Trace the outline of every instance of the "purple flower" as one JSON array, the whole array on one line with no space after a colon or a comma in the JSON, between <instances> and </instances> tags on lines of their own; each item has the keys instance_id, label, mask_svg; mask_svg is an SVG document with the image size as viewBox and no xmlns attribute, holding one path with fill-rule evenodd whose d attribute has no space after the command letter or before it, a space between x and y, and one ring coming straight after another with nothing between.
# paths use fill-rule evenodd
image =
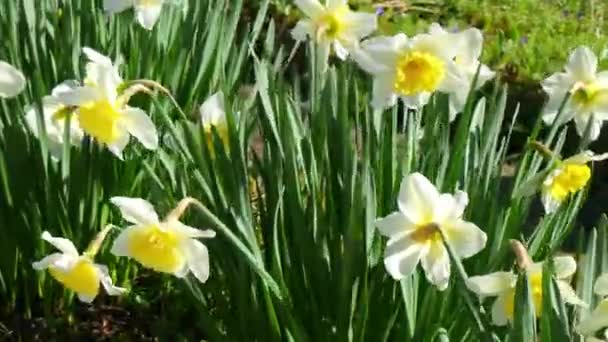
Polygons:
<instances>
[{"instance_id":1,"label":"purple flower","mask_svg":"<svg viewBox=\"0 0 608 342\"><path fill-rule=\"evenodd\" d=\"M383 7L376 7L376 8L375 12L377 16L380 16L384 14L385 10Z\"/></svg>"}]
</instances>

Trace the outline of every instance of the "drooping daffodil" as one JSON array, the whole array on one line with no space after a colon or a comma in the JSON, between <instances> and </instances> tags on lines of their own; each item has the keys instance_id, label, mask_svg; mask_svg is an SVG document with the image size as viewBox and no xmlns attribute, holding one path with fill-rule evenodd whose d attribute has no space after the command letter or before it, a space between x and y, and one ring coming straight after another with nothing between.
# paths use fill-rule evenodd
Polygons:
<instances>
[{"instance_id":1,"label":"drooping daffodil","mask_svg":"<svg viewBox=\"0 0 608 342\"><path fill-rule=\"evenodd\" d=\"M456 44L453 37L442 30L435 24L428 33L419 34L410 39L402 33L390 37L382 36L371 38L361 43L361 48L353 52L353 57L361 68L374 76L372 106L377 109L381 109L394 106L399 98L407 108L420 109L429 101L431 94L439 91L450 94L460 92L463 85L459 77L464 73L459 70L454 58L459 54L463 56L468 55L462 51L458 51L462 44Z\"/></svg>"},{"instance_id":2,"label":"drooping daffodil","mask_svg":"<svg viewBox=\"0 0 608 342\"><path fill-rule=\"evenodd\" d=\"M19 94L25 87L25 77L21 72L11 65L5 62L0 60L0 98L10 98L15 96Z\"/></svg>"},{"instance_id":3,"label":"drooping daffodil","mask_svg":"<svg viewBox=\"0 0 608 342\"><path fill-rule=\"evenodd\" d=\"M62 253L53 253L45 257L39 261L32 263L35 270L43 270L47 269L52 277L69 289L75 292L80 300L87 303L92 302L99 293L100 284L104 287L105 291L110 295L114 296L123 294L127 289L114 286L110 277L106 266L94 263L93 260L94 253L85 253L80 255L72 242L68 239L50 236L52 235L46 231L42 233L42 239L48 242L58 249Z\"/></svg>"},{"instance_id":4,"label":"drooping daffodil","mask_svg":"<svg viewBox=\"0 0 608 342\"><path fill-rule=\"evenodd\" d=\"M491 311L492 321L494 325L500 326L504 325L513 320L515 301L515 292L517 280L517 275L512 272L506 272L502 271L468 278L467 283L467 287L482 298L489 297L497 297L492 306ZM575 292L567 279L571 277L576 271L576 261L570 256L558 256L553 258L556 282L561 296L565 303L574 305L585 306L585 303L577 297ZM543 262L531 263L526 269L531 289L535 309L536 317L542 316L542 278Z\"/></svg>"},{"instance_id":5,"label":"drooping daffodil","mask_svg":"<svg viewBox=\"0 0 608 342\"><path fill-rule=\"evenodd\" d=\"M215 129L223 144L227 147L228 141L228 126L225 109L223 93L220 91L209 97L199 108L200 117L204 132L207 144L212 154L214 154L213 135L212 130Z\"/></svg>"},{"instance_id":6,"label":"drooping daffodil","mask_svg":"<svg viewBox=\"0 0 608 342\"><path fill-rule=\"evenodd\" d=\"M594 341L608 341L608 328L608 316L608 291L608 274L602 274L596 281L594 287L594 293L602 298L593 311L586 317L580 321L576 329L579 333L587 337L585 340L589 342ZM605 332L601 332L602 328Z\"/></svg>"},{"instance_id":7,"label":"drooping daffodil","mask_svg":"<svg viewBox=\"0 0 608 342\"><path fill-rule=\"evenodd\" d=\"M133 7L135 12L136 18L139 24L144 28L151 31L159 18L161 13L163 4L166 0L104 0L103 6L105 11L110 14L118 13L130 8Z\"/></svg>"},{"instance_id":8,"label":"drooping daffodil","mask_svg":"<svg viewBox=\"0 0 608 342\"><path fill-rule=\"evenodd\" d=\"M209 256L207 247L196 238L214 238L215 232L211 230L200 230L186 225L179 221L179 217L185 208L181 203L165 220L161 221L150 203L140 198L114 197L110 201L118 207L124 219L133 225L124 229L114 242L111 251L115 256L124 256L132 258L145 267L159 272L172 274L183 279L191 271L199 281L204 283L209 278Z\"/></svg>"},{"instance_id":9,"label":"drooping daffodil","mask_svg":"<svg viewBox=\"0 0 608 342\"><path fill-rule=\"evenodd\" d=\"M478 89L495 76L495 72L490 69L479 61L483 47L483 36L480 30L476 28L468 28L459 32L449 32L434 22L428 30L433 34L448 36L452 42L456 45L455 54L453 60L455 64L454 73L448 76L452 78L451 83L460 85L451 87L453 91L449 94L450 116L450 121L454 120L457 113L464 109L469 92ZM477 74L476 84L473 83Z\"/></svg>"},{"instance_id":10,"label":"drooping daffodil","mask_svg":"<svg viewBox=\"0 0 608 342\"><path fill-rule=\"evenodd\" d=\"M563 202L567 199L569 195L574 194L584 188L591 178L591 170L587 163L594 161L600 161L608 158L608 154L596 155L591 151L586 151L561 161L557 160L553 169L549 171L541 186L541 198L546 212L551 213L555 212Z\"/></svg>"},{"instance_id":11,"label":"drooping daffodil","mask_svg":"<svg viewBox=\"0 0 608 342\"><path fill-rule=\"evenodd\" d=\"M598 72L598 60L594 53L586 46L579 46L570 55L564 71L553 74L541 83L544 91L549 95L549 99L543 111L543 119L546 124L552 124L556 120L559 109L567 94L571 94L563 110L563 123L574 120L578 135L582 137L589 125L590 129L589 137L592 141L598 138L604 120L608 119L608 71Z\"/></svg>"},{"instance_id":12,"label":"drooping daffodil","mask_svg":"<svg viewBox=\"0 0 608 342\"><path fill-rule=\"evenodd\" d=\"M389 238L386 246L384 264L389 274L395 279L400 280L413 272L420 261L428 280L442 290L447 288L450 275L450 259L442 237L445 237L445 242L449 244L458 258L467 258L473 256L484 248L487 239L486 234L474 224L466 221L462 218L464 210L469 201L466 193L459 191L454 195L450 194L441 194L427 178L418 172L405 176L401 184L398 200L398 211L376 221L376 225L380 233Z\"/></svg>"},{"instance_id":13,"label":"drooping daffodil","mask_svg":"<svg viewBox=\"0 0 608 342\"><path fill-rule=\"evenodd\" d=\"M122 160L122 153L129 141L131 135L141 142L144 147L151 150L157 149L158 143L158 135L154 123L142 109L131 107L127 105L129 99L142 85L135 85L126 89L119 94L119 89L123 82L110 59L89 48L84 48L84 52L89 59L87 66L87 75L83 85L61 93L57 96L60 102L66 105L77 107L76 112L78 121L82 130L97 141L107 146L110 151Z\"/></svg>"},{"instance_id":14,"label":"drooping daffodil","mask_svg":"<svg viewBox=\"0 0 608 342\"><path fill-rule=\"evenodd\" d=\"M77 116L72 114L72 109L60 102L59 97L61 93L70 91L79 85L74 81L66 81L54 88L50 96L45 96L42 100L42 118L48 140L48 147L52 157L56 159L60 159L62 155L64 137L64 133L66 125L66 120L69 116L69 143L77 147L81 143L84 133L80 127ZM39 137L40 133L38 128L37 109L36 105L31 105L26 110L26 114L25 119L30 129L35 136Z\"/></svg>"},{"instance_id":15,"label":"drooping daffodil","mask_svg":"<svg viewBox=\"0 0 608 342\"><path fill-rule=\"evenodd\" d=\"M295 0L296 6L305 14L306 18L299 21L292 31L292 36L299 41L304 41L309 38L316 43L317 55L317 60L325 68L332 47L335 53L340 59L345 60L349 54L349 51L355 48L359 43L359 41L375 31L377 27L377 20L376 15L372 13L354 12L349 9L347 0L327 0L325 6L321 4L318 0Z\"/></svg>"}]
</instances>

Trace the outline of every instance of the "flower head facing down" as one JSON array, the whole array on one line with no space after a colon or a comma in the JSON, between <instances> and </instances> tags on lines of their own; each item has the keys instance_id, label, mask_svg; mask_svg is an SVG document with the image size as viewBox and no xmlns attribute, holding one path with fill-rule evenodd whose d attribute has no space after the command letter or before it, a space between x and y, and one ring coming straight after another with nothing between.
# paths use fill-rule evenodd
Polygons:
<instances>
[{"instance_id":1,"label":"flower head facing down","mask_svg":"<svg viewBox=\"0 0 608 342\"><path fill-rule=\"evenodd\" d=\"M450 260L441 235L453 249L458 258L467 258L474 255L484 248L487 239L486 234L474 224L463 220L462 216L469 199L465 192L458 192L454 195L448 194L440 194L436 188L422 174L414 173L405 177L401 185L398 202L398 211L376 221L376 225L380 233L389 238L385 252L385 266L389 274L395 279L401 279L412 273L420 262L426 274L427 279L441 290L446 289L450 275Z\"/></svg>"},{"instance_id":2,"label":"flower head facing down","mask_svg":"<svg viewBox=\"0 0 608 342\"><path fill-rule=\"evenodd\" d=\"M60 253L53 253L45 257L41 260L33 263L34 269L39 270L47 269L53 278L60 282L67 288L75 292L80 300L88 303L92 302L99 292L100 283L109 295L119 295L127 291L123 288L114 286L108 272L107 267L93 263L92 256L86 255L80 255L71 241L67 239L54 237L45 231L42 235L42 239L50 243L62 252Z\"/></svg>"},{"instance_id":3,"label":"flower head facing down","mask_svg":"<svg viewBox=\"0 0 608 342\"><path fill-rule=\"evenodd\" d=\"M583 136L588 126L590 127L590 140L597 140L604 120L608 119L608 71L597 72L598 60L594 53L587 46L582 46L575 49L570 56L563 72L553 74L542 82L543 89L549 95L549 99L543 111L543 119L546 124L552 124L556 119L561 105L567 94L571 94L563 110L564 123L574 119L578 136Z\"/></svg>"},{"instance_id":4,"label":"flower head facing down","mask_svg":"<svg viewBox=\"0 0 608 342\"><path fill-rule=\"evenodd\" d=\"M470 277L467 281L467 287L481 297L497 297L492 306L491 311L493 324L500 326L506 325L508 321L512 321L514 316L515 298L515 291L517 280L517 276L512 272L496 272L490 274ZM557 284L561 296L566 303L583 306L586 305L577 296L567 280L570 277L576 272L576 261L571 256L560 256L554 258L555 274ZM536 317L542 316L542 276L543 262L531 264L526 270L531 288Z\"/></svg>"},{"instance_id":5,"label":"flower head facing down","mask_svg":"<svg viewBox=\"0 0 608 342\"><path fill-rule=\"evenodd\" d=\"M605 297L608 296L608 274L602 274L596 281L594 287L594 293L602 298L602 299L592 312L577 325L576 330L581 334L588 337L587 341L591 341L596 334L601 330L608 327L608 299ZM605 330L601 340L598 341L604 341L608 340L608 330Z\"/></svg>"},{"instance_id":6,"label":"flower head facing down","mask_svg":"<svg viewBox=\"0 0 608 342\"><path fill-rule=\"evenodd\" d=\"M542 195L541 197L546 212L549 213L555 212L564 201L571 195L576 193L584 188L591 178L591 170L587 163L594 161L600 161L608 158L608 154L596 155L590 151L586 151L562 161L558 161L554 169L549 172L542 185L541 191Z\"/></svg>"},{"instance_id":7,"label":"flower head facing down","mask_svg":"<svg viewBox=\"0 0 608 342\"><path fill-rule=\"evenodd\" d=\"M89 59L87 66L87 75L83 86L76 87L58 95L59 101L67 105L78 107L76 113L81 129L87 134L108 147L110 151L118 157L122 159L122 152L128 143L131 135L141 142L145 148L153 150L158 147L158 135L153 122L144 111L138 108L130 107L126 104L137 86L128 87L122 94L117 93L123 82L119 75L116 67L108 58L89 48L84 48L84 52Z\"/></svg>"},{"instance_id":8,"label":"flower head facing down","mask_svg":"<svg viewBox=\"0 0 608 342\"><path fill-rule=\"evenodd\" d=\"M76 115L72 115L72 109L60 102L59 98L61 93L68 92L79 85L74 81L66 81L53 89L51 96L45 96L42 100L42 116L48 140L48 146L52 157L56 159L60 159L62 155L63 144L64 140L64 132L66 125L66 119L70 118L69 133L69 143L75 146L79 146L85 133L81 129ZM40 133L38 129L37 118L37 107L33 105L27 108L25 119L30 129L35 136L39 137Z\"/></svg>"},{"instance_id":9,"label":"flower head facing down","mask_svg":"<svg viewBox=\"0 0 608 342\"><path fill-rule=\"evenodd\" d=\"M112 14L120 12L132 7L134 8L137 21L142 27L148 30L152 30L159 18L161 13L163 4L166 0L132 0L128 1L122 0L104 0L103 6L105 12Z\"/></svg>"},{"instance_id":10,"label":"flower head facing down","mask_svg":"<svg viewBox=\"0 0 608 342\"><path fill-rule=\"evenodd\" d=\"M200 282L205 282L209 275L209 257L206 245L195 239L200 238L211 238L215 236L215 232L211 230L201 230L187 226L171 215L165 221L160 221L152 205L148 202L140 198L114 197L110 201L119 208L125 220L133 224L122 231L114 242L111 251L115 256L126 256L134 259L145 267L159 272L172 274L178 277L184 277L191 271Z\"/></svg>"},{"instance_id":11,"label":"flower head facing down","mask_svg":"<svg viewBox=\"0 0 608 342\"><path fill-rule=\"evenodd\" d=\"M5 62L0 60L0 98L10 98L15 96L19 94L25 87L26 82L24 76L21 72L11 65Z\"/></svg>"},{"instance_id":12,"label":"flower head facing down","mask_svg":"<svg viewBox=\"0 0 608 342\"><path fill-rule=\"evenodd\" d=\"M227 146L228 142L228 126L225 109L223 93L221 91L214 94L205 101L199 108L201 123L203 127L207 144L212 154L215 154L213 142L213 129L216 130L224 146Z\"/></svg>"},{"instance_id":13,"label":"flower head facing down","mask_svg":"<svg viewBox=\"0 0 608 342\"><path fill-rule=\"evenodd\" d=\"M326 65L329 54L332 47L336 54L340 59L345 60L348 55L350 50L356 47L361 39L369 35L375 31L377 27L377 19L375 14L354 12L349 9L348 4L346 0L328 0L326 6L321 5L318 0L296 0L294 4L305 14L307 18L300 20L296 25L292 31L292 36L299 41L305 41L308 37L317 43L317 59Z\"/></svg>"},{"instance_id":14,"label":"flower head facing down","mask_svg":"<svg viewBox=\"0 0 608 342\"><path fill-rule=\"evenodd\" d=\"M470 44L458 43L466 38L465 33L450 33L441 28L438 24L432 24L428 33L419 34L409 39L404 33L389 37L384 36L371 38L361 43L361 48L354 51L353 55L359 66L374 77L372 106L379 109L394 106L397 99L401 99L407 108L420 109L428 102L431 95L438 91L450 94L462 93L464 88L470 87L470 78L469 71L472 65L476 65L476 51L470 52L464 51L465 47L471 49Z\"/></svg>"}]
</instances>

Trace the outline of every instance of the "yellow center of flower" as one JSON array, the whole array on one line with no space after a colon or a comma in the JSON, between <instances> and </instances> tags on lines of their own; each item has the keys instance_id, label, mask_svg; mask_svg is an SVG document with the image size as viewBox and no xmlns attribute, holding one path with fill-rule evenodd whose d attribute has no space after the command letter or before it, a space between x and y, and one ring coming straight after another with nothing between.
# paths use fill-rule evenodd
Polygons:
<instances>
[{"instance_id":1,"label":"yellow center of flower","mask_svg":"<svg viewBox=\"0 0 608 342\"><path fill-rule=\"evenodd\" d=\"M107 100L101 100L96 102L91 102L80 107L78 117L81 128L89 135L103 143L108 144L114 143L119 136L117 124L121 115L117 108Z\"/></svg>"},{"instance_id":2,"label":"yellow center of flower","mask_svg":"<svg viewBox=\"0 0 608 342\"><path fill-rule=\"evenodd\" d=\"M334 40L338 38L344 30L346 26L343 19L344 15L348 12L348 6L343 6L338 8L331 11L328 11L319 17L316 24L317 28L317 37L320 41L320 39L325 38L328 40Z\"/></svg>"},{"instance_id":3,"label":"yellow center of flower","mask_svg":"<svg viewBox=\"0 0 608 342\"><path fill-rule=\"evenodd\" d=\"M185 260L184 256L179 246L182 238L173 232L164 230L154 224L140 229L135 229L131 234L128 241L128 251L130 256L146 267L161 272L170 273L174 273L183 267Z\"/></svg>"},{"instance_id":4,"label":"yellow center of flower","mask_svg":"<svg viewBox=\"0 0 608 342\"><path fill-rule=\"evenodd\" d=\"M439 231L439 226L435 223L427 223L429 224L419 225L412 234L411 232L410 238L418 243L431 242L437 241L441 239L441 235Z\"/></svg>"},{"instance_id":5,"label":"yellow center of flower","mask_svg":"<svg viewBox=\"0 0 608 342\"><path fill-rule=\"evenodd\" d=\"M65 120L70 112L70 110L66 107L62 107L60 108L52 114L51 119L52 121L56 122L60 121Z\"/></svg>"},{"instance_id":6,"label":"yellow center of flower","mask_svg":"<svg viewBox=\"0 0 608 342\"><path fill-rule=\"evenodd\" d=\"M213 141L213 134L212 127L214 127L220 139L223 144L225 149L229 148L228 147L228 143L229 139L228 134L228 128L226 124L213 125L206 123L208 124L204 124L205 139L210 152L212 157L215 157L215 149Z\"/></svg>"},{"instance_id":7,"label":"yellow center of flower","mask_svg":"<svg viewBox=\"0 0 608 342\"><path fill-rule=\"evenodd\" d=\"M97 271L90 260L82 259L77 262L77 263L72 269L66 272L56 267L49 267L49 272L51 276L61 283L67 288L79 294L92 298L96 297L99 291L99 277Z\"/></svg>"},{"instance_id":8,"label":"yellow center of flower","mask_svg":"<svg viewBox=\"0 0 608 342\"><path fill-rule=\"evenodd\" d=\"M394 82L393 86L396 93L406 96L414 95L421 92L431 92L435 91L444 77L445 73L445 64L441 59L429 53L420 51L412 51L402 55L397 61Z\"/></svg>"},{"instance_id":9,"label":"yellow center of flower","mask_svg":"<svg viewBox=\"0 0 608 342\"><path fill-rule=\"evenodd\" d=\"M536 317L540 317L542 313L542 272L535 272L529 276L530 288L532 293L532 297L534 305ZM510 288L506 294L504 305L504 310L505 314L509 320L513 320L514 315L515 297L515 288Z\"/></svg>"},{"instance_id":10,"label":"yellow center of flower","mask_svg":"<svg viewBox=\"0 0 608 342\"><path fill-rule=\"evenodd\" d=\"M585 107L592 106L605 96L608 96L608 89L604 89L596 84L592 83L590 84L581 84L576 86L574 92L572 96L572 101L576 104L580 106Z\"/></svg>"},{"instance_id":11,"label":"yellow center of flower","mask_svg":"<svg viewBox=\"0 0 608 342\"><path fill-rule=\"evenodd\" d=\"M566 163L560 166L560 171L549 186L549 189L552 197L561 202L571 193L575 193L585 187L591 176L591 171L589 167L584 164Z\"/></svg>"},{"instance_id":12,"label":"yellow center of flower","mask_svg":"<svg viewBox=\"0 0 608 342\"><path fill-rule=\"evenodd\" d=\"M136 0L136 5L144 7L155 6L161 4L161 0Z\"/></svg>"}]
</instances>

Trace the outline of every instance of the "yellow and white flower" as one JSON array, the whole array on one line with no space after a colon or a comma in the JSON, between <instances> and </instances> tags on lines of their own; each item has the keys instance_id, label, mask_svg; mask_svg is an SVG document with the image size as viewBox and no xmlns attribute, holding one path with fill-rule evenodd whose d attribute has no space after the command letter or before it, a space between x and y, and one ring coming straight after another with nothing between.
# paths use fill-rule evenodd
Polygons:
<instances>
[{"instance_id":1,"label":"yellow and white flower","mask_svg":"<svg viewBox=\"0 0 608 342\"><path fill-rule=\"evenodd\" d=\"M11 65L5 62L0 60L0 98L8 98L13 97L19 94L25 87L25 77L21 72Z\"/></svg>"},{"instance_id":2,"label":"yellow and white flower","mask_svg":"<svg viewBox=\"0 0 608 342\"><path fill-rule=\"evenodd\" d=\"M212 128L215 128L223 143L227 143L228 139L228 126L225 109L223 93L221 91L214 94L210 97L200 106L199 110L201 121L209 146L213 146L211 138L212 136Z\"/></svg>"},{"instance_id":3,"label":"yellow and white flower","mask_svg":"<svg viewBox=\"0 0 608 342\"><path fill-rule=\"evenodd\" d=\"M605 330L603 338L599 339L595 337L598 331L608 327L608 297L608 274L602 274L596 281L594 288L595 294L603 298L593 311L578 324L577 331L581 334L587 337L586 341L608 341L608 330Z\"/></svg>"},{"instance_id":4,"label":"yellow and white flower","mask_svg":"<svg viewBox=\"0 0 608 342\"><path fill-rule=\"evenodd\" d=\"M69 239L54 237L46 230L42 235L42 239L48 242L62 252L60 253L53 253L45 257L41 260L33 263L33 268L37 270L43 270L48 269L51 276L61 283L67 288L75 292L80 300L88 303L92 302L99 292L100 282L108 294L114 296L123 294L127 289L114 286L110 277L106 266L94 263L91 257L85 254L80 255L74 245Z\"/></svg>"},{"instance_id":5,"label":"yellow and white flower","mask_svg":"<svg viewBox=\"0 0 608 342\"><path fill-rule=\"evenodd\" d=\"M484 84L495 76L495 72L491 70L485 65L480 63L479 59L483 48L483 36L480 30L476 28L469 28L460 32L452 33L447 31L437 24L433 23L430 28L430 32L439 35L446 35L457 46L453 60L455 64L455 72L449 76L454 78L452 82L460 85L452 87L452 91L449 98L450 110L450 120L453 121L457 113L463 110L470 90L477 90ZM479 72L475 85L472 84L479 68Z\"/></svg>"},{"instance_id":6,"label":"yellow and white flower","mask_svg":"<svg viewBox=\"0 0 608 342\"><path fill-rule=\"evenodd\" d=\"M195 239L200 238L214 238L215 232L211 230L201 230L185 225L171 215L164 221L160 221L152 205L148 202L140 198L114 197L110 201L119 208L125 221L135 224L123 230L114 242L111 251L114 255L131 257L144 266L159 272L172 274L181 278L192 272L199 281L204 282L209 278L209 257L206 245Z\"/></svg>"},{"instance_id":7,"label":"yellow and white flower","mask_svg":"<svg viewBox=\"0 0 608 342\"><path fill-rule=\"evenodd\" d=\"M122 152L128 143L131 135L141 142L145 148L153 150L158 147L158 135L153 122L144 111L127 105L129 98L138 86L134 86L125 90L122 94L118 94L118 89L123 82L115 65L113 65L110 59L89 48L84 48L84 52L90 60L86 65L87 74L83 86L74 88L69 91L62 92L57 96L60 102L66 105L79 107L76 112L81 129L99 142L106 145L113 154L122 159Z\"/></svg>"},{"instance_id":8,"label":"yellow and white flower","mask_svg":"<svg viewBox=\"0 0 608 342\"><path fill-rule=\"evenodd\" d=\"M458 258L467 258L473 256L484 248L487 239L486 234L474 224L463 220L462 216L468 201L467 194L459 191L455 195L447 194L440 194L433 184L421 174L415 173L407 176L402 180L398 201L398 211L376 221L376 225L380 233L389 238L385 252L384 264L389 274L395 279L399 280L412 273L420 261L426 274L427 279L441 290L447 287L450 275L450 261L448 253L443 243L442 234L447 242L453 249Z\"/></svg>"},{"instance_id":9,"label":"yellow and white flower","mask_svg":"<svg viewBox=\"0 0 608 342\"><path fill-rule=\"evenodd\" d=\"M579 136L583 136L588 125L590 125L590 139L594 140L598 138L604 120L608 119L608 71L597 72L598 59L588 47L582 46L575 49L571 54L563 72L553 74L542 82L543 89L549 95L549 99L543 111L543 119L546 124L552 124L556 118L561 104L569 92L571 96L564 108L563 118L565 123L573 119Z\"/></svg>"},{"instance_id":10,"label":"yellow and white flower","mask_svg":"<svg viewBox=\"0 0 608 342\"><path fill-rule=\"evenodd\" d=\"M377 27L377 19L374 13L366 13L354 12L349 9L347 0L326 0L326 6L321 5L318 0L295 0L295 5L308 17L299 21L292 31L292 36L299 41L304 41L309 38L317 43L317 60L321 62L325 66L332 47L337 56L344 61L348 57L349 51L356 47L360 40L374 32Z\"/></svg>"},{"instance_id":11,"label":"yellow and white flower","mask_svg":"<svg viewBox=\"0 0 608 342\"><path fill-rule=\"evenodd\" d=\"M461 90L462 85L459 78L463 72L459 70L455 60L457 53L464 55L463 51L458 51L460 46L454 42L454 38L442 30L437 29L438 25L433 25L428 33L420 34L410 39L401 33L391 37L383 36L371 38L361 43L361 48L353 52L353 56L361 68L374 76L372 107L379 109L394 106L399 97L407 108L420 109L428 102L430 97L434 92L455 93Z\"/></svg>"},{"instance_id":12,"label":"yellow and white flower","mask_svg":"<svg viewBox=\"0 0 608 342\"><path fill-rule=\"evenodd\" d=\"M128 0L130 1L122 0L104 0L103 6L105 12L112 14L120 12L132 7L134 8L137 21L142 27L151 31L160 16L163 4L166 0Z\"/></svg>"},{"instance_id":13,"label":"yellow and white flower","mask_svg":"<svg viewBox=\"0 0 608 342\"><path fill-rule=\"evenodd\" d=\"M571 195L583 189L587 184L591 176L591 170L587 163L594 161L600 161L608 158L608 154L596 155L590 151L585 151L581 153L562 161L558 161L554 169L550 172L543 182L541 189L541 198L546 212L549 213L555 212L564 201Z\"/></svg>"},{"instance_id":14,"label":"yellow and white flower","mask_svg":"<svg viewBox=\"0 0 608 342\"><path fill-rule=\"evenodd\" d=\"M84 133L80 127L76 115L72 115L72 109L60 102L59 97L61 93L69 91L78 86L75 81L66 81L54 88L50 96L45 96L42 100L42 115L48 141L48 147L52 157L56 159L61 158L62 154L65 126L67 117L70 116L70 124L69 143L75 146L79 146L82 140ZM33 105L27 108L25 119L30 129L35 136L40 137L40 132L38 131L37 116L37 107Z\"/></svg>"},{"instance_id":15,"label":"yellow and white flower","mask_svg":"<svg viewBox=\"0 0 608 342\"><path fill-rule=\"evenodd\" d=\"M467 287L481 297L497 297L492 306L491 311L493 324L500 326L504 325L513 320L515 295L517 276L512 272L496 272L490 274L470 277L467 281ZM570 256L558 256L553 259L555 270L555 275L558 288L561 296L565 303L582 306L586 305L582 300L577 297L575 292L567 279L573 275L576 271L576 261ZM542 276L543 262L531 264L526 270L530 284L536 315L539 318L542 314Z\"/></svg>"}]
</instances>

